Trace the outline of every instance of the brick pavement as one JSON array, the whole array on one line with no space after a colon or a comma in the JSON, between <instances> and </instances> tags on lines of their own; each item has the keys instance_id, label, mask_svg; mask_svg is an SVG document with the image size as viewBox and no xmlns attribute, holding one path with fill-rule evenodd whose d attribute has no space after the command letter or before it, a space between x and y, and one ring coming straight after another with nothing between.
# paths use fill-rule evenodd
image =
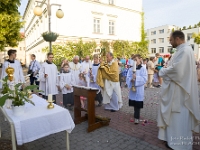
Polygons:
<instances>
[{"instance_id":1,"label":"brick pavement","mask_svg":"<svg viewBox=\"0 0 200 150\"><path fill-rule=\"evenodd\" d=\"M70 142L71 150L113 150L111 149L120 150L151 150L166 149L162 142L159 140L157 138L158 129L156 125L156 119L158 104L160 98L159 93L159 89L149 89L145 90L145 94L144 107L141 112L141 119L148 119L150 123L144 124L140 123L139 125L134 125L134 123L130 122L130 118L133 118L133 108L128 106L128 91L126 88L122 88L122 92L124 105L120 111L113 113L106 111L101 107L96 109L97 114L104 116L110 117L111 121L109 126L101 128L90 133L86 133L87 123L88 122L84 122L76 126L70 135ZM27 150L65 150L65 132L59 132L61 133L54 134L23 145ZM0 123L2 127L2 137L6 139L10 139L10 131L7 121L6 123L0 113ZM59 106L62 105L62 96L61 94L57 96ZM194 150L200 149L200 145L198 145L193 147ZM71 110L70 112L73 118L73 113ZM22 148L20 145L19 150ZM200 136L199 134L196 136Z\"/></svg>"}]
</instances>

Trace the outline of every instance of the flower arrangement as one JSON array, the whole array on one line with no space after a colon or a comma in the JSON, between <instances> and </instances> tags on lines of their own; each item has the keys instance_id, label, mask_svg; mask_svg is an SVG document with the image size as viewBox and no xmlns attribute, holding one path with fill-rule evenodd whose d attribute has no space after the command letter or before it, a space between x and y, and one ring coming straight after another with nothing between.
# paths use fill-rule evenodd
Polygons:
<instances>
[{"instance_id":1,"label":"flower arrangement","mask_svg":"<svg viewBox=\"0 0 200 150\"><path fill-rule=\"evenodd\" d=\"M8 80L8 76L7 76L2 80L3 84L3 88L1 94L3 95L0 98L0 106L3 106L5 102L7 99L12 100L13 107L14 106L23 106L25 103L26 102L30 103L34 105L34 103L29 99L31 94L31 90L33 90L37 89L38 86L36 85L31 85L27 86L22 89L21 90L21 85L22 87L23 83L19 83L14 85L13 86L12 90L9 86L9 82L11 81Z\"/></svg>"},{"instance_id":2,"label":"flower arrangement","mask_svg":"<svg viewBox=\"0 0 200 150\"><path fill-rule=\"evenodd\" d=\"M58 34L54 32L46 32L42 33L42 36L44 40L48 42L52 42L56 41L56 40L59 35L60 34Z\"/></svg>"}]
</instances>

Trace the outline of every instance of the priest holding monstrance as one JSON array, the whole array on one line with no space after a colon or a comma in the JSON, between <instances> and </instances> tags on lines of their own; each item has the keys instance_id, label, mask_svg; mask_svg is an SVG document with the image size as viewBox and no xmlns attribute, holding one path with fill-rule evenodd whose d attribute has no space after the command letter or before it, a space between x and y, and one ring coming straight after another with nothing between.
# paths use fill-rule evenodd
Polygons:
<instances>
[{"instance_id":1,"label":"priest holding monstrance","mask_svg":"<svg viewBox=\"0 0 200 150\"><path fill-rule=\"evenodd\" d=\"M17 51L13 49L9 49L11 50L8 50L8 54L9 58L4 62L2 70L1 79L1 80L7 76L6 70L9 66L10 67L14 69L14 73L13 77L14 76L13 80L15 84L20 83L24 83L25 81L22 68L21 65L21 63L17 60L16 59L16 55ZM2 82L0 82L0 88L2 88Z\"/></svg>"},{"instance_id":2,"label":"priest holding monstrance","mask_svg":"<svg viewBox=\"0 0 200 150\"><path fill-rule=\"evenodd\" d=\"M97 83L102 89L103 103L105 104L105 108L106 110L110 110L112 112L118 111L122 106L123 105L122 102L121 90L119 80L119 74L118 63L114 60L113 55L110 51L106 54L107 62L108 63L102 62L98 70L97 77Z\"/></svg>"}]
</instances>

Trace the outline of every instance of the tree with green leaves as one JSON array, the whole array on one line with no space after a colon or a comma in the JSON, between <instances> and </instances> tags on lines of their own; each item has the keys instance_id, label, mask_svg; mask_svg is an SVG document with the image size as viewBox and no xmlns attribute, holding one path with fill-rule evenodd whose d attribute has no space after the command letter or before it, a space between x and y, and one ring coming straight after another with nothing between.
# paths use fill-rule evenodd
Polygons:
<instances>
[{"instance_id":1,"label":"tree with green leaves","mask_svg":"<svg viewBox=\"0 0 200 150\"><path fill-rule=\"evenodd\" d=\"M20 21L21 17L18 11L18 7L20 6L20 0L1 0L0 3L0 51L4 50L4 47L11 46L9 47L14 47L18 45L18 42L22 40L20 33L20 30L23 26L23 22Z\"/></svg>"},{"instance_id":2,"label":"tree with green leaves","mask_svg":"<svg viewBox=\"0 0 200 150\"><path fill-rule=\"evenodd\" d=\"M148 39L147 41L146 36L144 24L144 12L142 12L141 15L141 41L137 43L136 41L135 43L133 44L137 46L136 47L135 52L136 50L138 55L139 54L144 58L146 58L148 53Z\"/></svg>"},{"instance_id":3,"label":"tree with green leaves","mask_svg":"<svg viewBox=\"0 0 200 150\"><path fill-rule=\"evenodd\" d=\"M197 28L197 24L195 24L193 28Z\"/></svg>"},{"instance_id":4,"label":"tree with green leaves","mask_svg":"<svg viewBox=\"0 0 200 150\"><path fill-rule=\"evenodd\" d=\"M68 42L63 45L60 45L56 44L52 46L52 51L54 55L54 63L59 66L61 63L61 62L63 59L64 58L68 59L70 62L76 54L77 55L82 58L86 56L87 55L91 56L91 55L96 47L96 42L83 42L81 38L77 43ZM49 47L46 47L41 50L46 53L49 51Z\"/></svg>"},{"instance_id":5,"label":"tree with green leaves","mask_svg":"<svg viewBox=\"0 0 200 150\"><path fill-rule=\"evenodd\" d=\"M191 25L189 25L188 29L192 29Z\"/></svg>"},{"instance_id":6,"label":"tree with green leaves","mask_svg":"<svg viewBox=\"0 0 200 150\"><path fill-rule=\"evenodd\" d=\"M186 30L186 26L185 25L182 29L182 30Z\"/></svg>"},{"instance_id":7,"label":"tree with green leaves","mask_svg":"<svg viewBox=\"0 0 200 150\"><path fill-rule=\"evenodd\" d=\"M115 57L120 57L125 56L126 57L130 55L128 52L130 49L130 45L128 41L118 40L117 40L113 42L112 45L113 49L113 53Z\"/></svg>"},{"instance_id":8,"label":"tree with green leaves","mask_svg":"<svg viewBox=\"0 0 200 150\"><path fill-rule=\"evenodd\" d=\"M196 25L199 27L200 27L200 22Z\"/></svg>"},{"instance_id":9,"label":"tree with green leaves","mask_svg":"<svg viewBox=\"0 0 200 150\"><path fill-rule=\"evenodd\" d=\"M200 44L200 33L196 34L197 33L193 33L192 38L194 38L194 42L197 44Z\"/></svg>"}]
</instances>

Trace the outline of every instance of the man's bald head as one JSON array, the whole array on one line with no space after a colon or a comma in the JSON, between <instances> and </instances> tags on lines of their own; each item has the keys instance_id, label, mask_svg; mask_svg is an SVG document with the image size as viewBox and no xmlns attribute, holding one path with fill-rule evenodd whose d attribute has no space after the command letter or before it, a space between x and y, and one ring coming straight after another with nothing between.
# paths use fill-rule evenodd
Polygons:
<instances>
[{"instance_id":1,"label":"man's bald head","mask_svg":"<svg viewBox=\"0 0 200 150\"><path fill-rule=\"evenodd\" d=\"M74 56L73 61L76 65L79 61L79 56Z\"/></svg>"},{"instance_id":2,"label":"man's bald head","mask_svg":"<svg viewBox=\"0 0 200 150\"><path fill-rule=\"evenodd\" d=\"M90 58L88 54L85 58L85 61L88 62L89 62Z\"/></svg>"}]
</instances>

